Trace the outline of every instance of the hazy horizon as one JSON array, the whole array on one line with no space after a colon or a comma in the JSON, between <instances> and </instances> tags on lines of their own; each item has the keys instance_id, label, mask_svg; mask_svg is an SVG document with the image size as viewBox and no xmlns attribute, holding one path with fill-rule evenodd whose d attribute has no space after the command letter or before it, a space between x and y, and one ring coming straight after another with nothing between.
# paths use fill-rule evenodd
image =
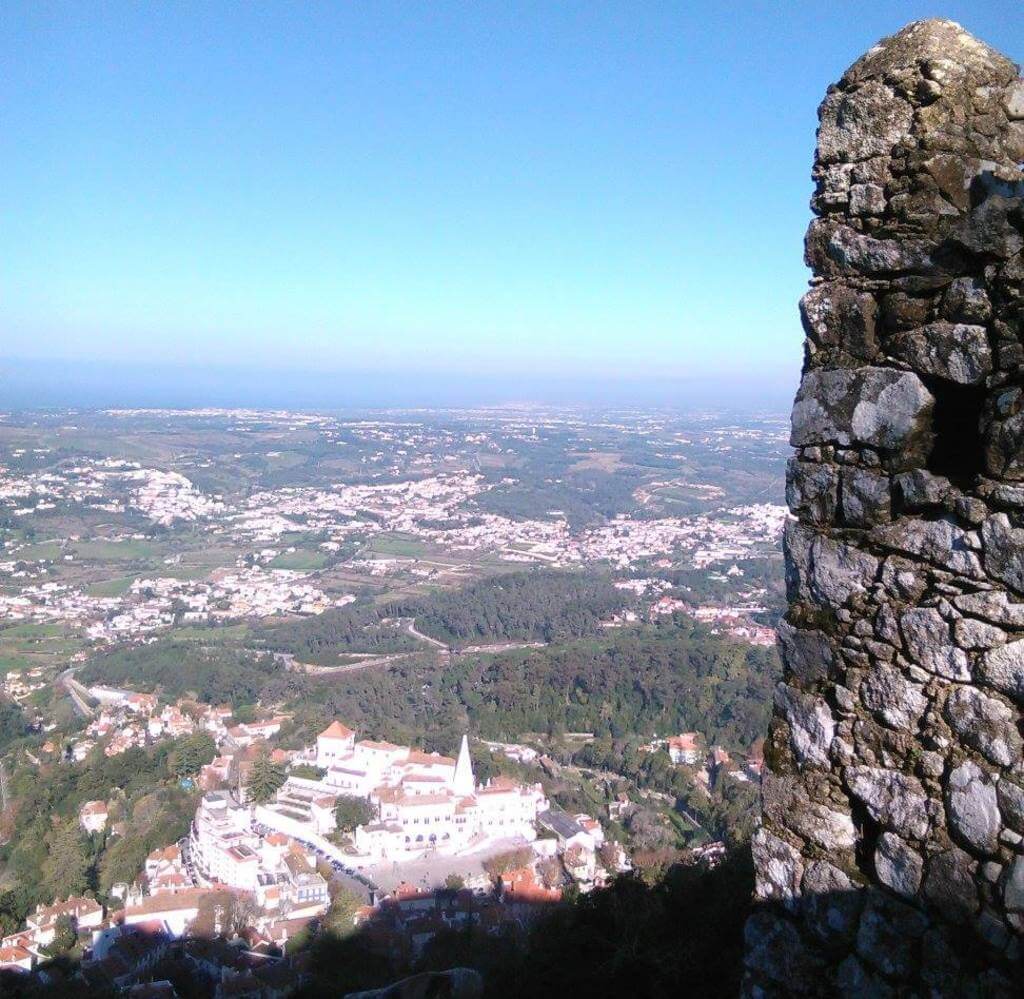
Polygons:
<instances>
[{"instance_id":1,"label":"hazy horizon","mask_svg":"<svg viewBox=\"0 0 1024 999\"><path fill-rule=\"evenodd\" d=\"M674 409L711 408L744 412L762 410L789 411L799 373L771 378L726 374L618 379L536 373L474 374L434 372L430 378L413 377L407 372L305 370L293 367L166 365L96 362L55 363L50 361L0 358L0 394L7 409L78 408L235 408L313 410L357 408L421 408L496 407L509 405L670 407Z\"/></svg>"}]
</instances>

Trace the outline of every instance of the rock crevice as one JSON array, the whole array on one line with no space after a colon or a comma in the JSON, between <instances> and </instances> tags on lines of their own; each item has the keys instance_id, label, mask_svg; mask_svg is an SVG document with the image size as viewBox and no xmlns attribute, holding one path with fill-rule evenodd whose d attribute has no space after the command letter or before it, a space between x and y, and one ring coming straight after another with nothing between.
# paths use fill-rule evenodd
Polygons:
<instances>
[{"instance_id":1,"label":"rock crevice","mask_svg":"<svg viewBox=\"0 0 1024 999\"><path fill-rule=\"evenodd\" d=\"M1015 64L948 20L915 22L870 50L830 88L820 109L811 222L804 251L814 279L800 306L806 338L803 379L793 409L787 500L794 516L785 537L789 613L779 632L785 669L767 742L762 825L755 835L756 910L747 927L747 995L1016 995L1024 978L1024 219L1024 85Z\"/></svg>"}]
</instances>

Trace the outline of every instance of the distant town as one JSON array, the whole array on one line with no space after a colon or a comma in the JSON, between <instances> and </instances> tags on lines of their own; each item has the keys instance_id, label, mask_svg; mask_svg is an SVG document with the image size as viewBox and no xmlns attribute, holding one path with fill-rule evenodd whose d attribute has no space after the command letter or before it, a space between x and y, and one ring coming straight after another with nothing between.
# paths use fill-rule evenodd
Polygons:
<instances>
[{"instance_id":1,"label":"distant town","mask_svg":"<svg viewBox=\"0 0 1024 999\"><path fill-rule=\"evenodd\" d=\"M8 890L0 889L0 967L53 985L74 980L125 990L159 984L158 971L177 961L218 995L285 995L309 980L305 950L324 933L355 937L400 968L414 969L447 930L468 925L497 935L525 931L552 905L674 861L713 867L748 816L764 758L758 737L770 701L781 585L783 424L775 417L517 410L334 415L278 411L121 411L0 414L0 784ZM595 651L610 663L604 682L618 684L649 655L666 658L661 683L689 684L697 699L663 714L618 715L636 692L607 693L594 712L582 692L561 723L538 705L530 725L513 717L524 697L512 694L500 717L488 708L488 670L576 670L571 689L593 685L580 671ZM55 811L32 812L31 785L53 787ZM25 852L31 821L43 853ZM395 693L373 708L381 682Z\"/></svg>"}]
</instances>

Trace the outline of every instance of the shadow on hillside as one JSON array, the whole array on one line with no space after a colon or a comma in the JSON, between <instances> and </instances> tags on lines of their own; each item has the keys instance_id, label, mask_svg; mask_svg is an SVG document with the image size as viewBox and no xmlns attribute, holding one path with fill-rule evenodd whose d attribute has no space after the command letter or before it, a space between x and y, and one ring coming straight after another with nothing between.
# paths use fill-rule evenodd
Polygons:
<instances>
[{"instance_id":1,"label":"shadow on hillside","mask_svg":"<svg viewBox=\"0 0 1024 999\"><path fill-rule=\"evenodd\" d=\"M608 888L561 903L501 902L500 908L519 908L496 919L491 899L462 907L469 918L455 919L463 893L439 892L413 920L397 926L395 910L384 909L345 938L322 932L304 948L289 947L288 964L301 973L300 999L337 999L353 991L384 987L412 973L470 967L482 973L487 999L529 999L536 997L585 995L590 999L609 997L674 997L687 994L711 998L737 996L742 971L743 927L749 912L754 876L748 848L727 856L716 868L674 866L653 886L634 875L619 876ZM181 999L215 996L219 976L204 973L194 959L197 946L219 947L225 955L231 948L217 941L179 940L171 943L159 961L133 980L142 983L169 977ZM51 963L52 985L42 985L35 976L0 971L0 997L22 999L60 995L73 999L98 999L125 994L103 983L75 981L76 965L65 958Z\"/></svg>"},{"instance_id":2,"label":"shadow on hillside","mask_svg":"<svg viewBox=\"0 0 1024 999\"><path fill-rule=\"evenodd\" d=\"M483 974L486 999L531 999L535 997L675 997L688 994L714 999L737 996L742 974L743 928L750 910L754 874L748 849L727 856L716 869L675 866L653 887L634 875L619 876L609 887L568 902L537 907L532 919L504 923L499 929L474 923L439 930L416 956L393 949L380 926L370 923L346 938L323 935L309 947L311 981L298 994L304 999L333 999L351 991L383 987L411 973L469 966Z\"/></svg>"}]
</instances>

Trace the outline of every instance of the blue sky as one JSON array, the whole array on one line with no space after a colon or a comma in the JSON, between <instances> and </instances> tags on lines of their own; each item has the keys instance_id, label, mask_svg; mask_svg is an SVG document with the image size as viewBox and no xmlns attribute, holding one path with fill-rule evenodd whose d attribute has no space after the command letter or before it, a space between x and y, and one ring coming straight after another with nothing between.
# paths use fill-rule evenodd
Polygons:
<instances>
[{"instance_id":1,"label":"blue sky","mask_svg":"<svg viewBox=\"0 0 1024 999\"><path fill-rule=\"evenodd\" d=\"M801 357L796 302L806 283L800 245L807 220L816 107L829 83L872 42L919 16L949 15L1014 57L1024 56L1024 24L1014 3L828 2L263 3L55 4L22 1L0 7L0 86L4 94L0 193L1 353L5 358L141 365L389 373L400 379L562 376L793 382Z\"/></svg>"}]
</instances>

